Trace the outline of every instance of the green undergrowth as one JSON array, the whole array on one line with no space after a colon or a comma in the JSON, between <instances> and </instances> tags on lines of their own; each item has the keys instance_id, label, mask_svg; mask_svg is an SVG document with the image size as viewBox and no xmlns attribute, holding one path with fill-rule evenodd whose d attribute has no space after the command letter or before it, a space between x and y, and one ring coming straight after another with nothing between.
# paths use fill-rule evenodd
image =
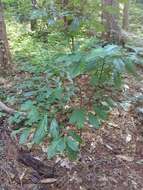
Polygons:
<instances>
[{"instance_id":1,"label":"green undergrowth","mask_svg":"<svg viewBox=\"0 0 143 190\"><path fill-rule=\"evenodd\" d=\"M9 27L9 37L11 41L10 45L12 50L13 59L16 65L17 71L14 88L14 93L7 98L7 102L13 105L17 105L19 112L13 115L9 118L9 122L16 125L17 129L12 132L12 138L18 135L20 144L25 144L29 143L34 144L42 144L46 139L48 140L47 149L48 158L52 158L57 154L66 155L71 159L75 159L80 151L80 146L83 142L82 135L82 130L84 129L85 125L92 129L97 130L101 127L102 123L108 119L108 114L116 104L109 91L115 94L122 88L125 73L129 73L138 78L135 67L135 63L137 56L136 52L129 52L117 45L109 44L103 47L102 43L99 39L95 38L86 39L86 38L76 36L76 42L74 51L70 49L71 44L69 40L64 37L61 33L51 33L48 37L46 43L37 37L38 33L30 32L18 23L17 26L13 26ZM26 116L20 113L25 112ZM83 88L85 87L86 89L86 94ZM85 83L81 82L84 78Z\"/></svg>"}]
</instances>

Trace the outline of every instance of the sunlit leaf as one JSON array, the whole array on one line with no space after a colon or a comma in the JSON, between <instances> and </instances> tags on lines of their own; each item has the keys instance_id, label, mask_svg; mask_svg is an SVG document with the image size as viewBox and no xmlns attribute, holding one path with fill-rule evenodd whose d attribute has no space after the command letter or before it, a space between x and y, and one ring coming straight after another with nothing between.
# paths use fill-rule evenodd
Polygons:
<instances>
[{"instance_id":1,"label":"sunlit leaf","mask_svg":"<svg viewBox=\"0 0 143 190\"><path fill-rule=\"evenodd\" d=\"M59 136L59 126L56 120L57 119L53 119L50 126L50 132L49 130L51 137L56 138Z\"/></svg>"},{"instance_id":2,"label":"sunlit leaf","mask_svg":"<svg viewBox=\"0 0 143 190\"><path fill-rule=\"evenodd\" d=\"M31 128L25 128L22 132L22 134L20 136L19 143L21 144L25 144L30 134L31 130Z\"/></svg>"},{"instance_id":3,"label":"sunlit leaf","mask_svg":"<svg viewBox=\"0 0 143 190\"><path fill-rule=\"evenodd\" d=\"M47 115L45 115L37 128L34 135L33 140L34 143L39 144L44 138L47 134L48 128L47 129L48 125L48 120Z\"/></svg>"}]
</instances>

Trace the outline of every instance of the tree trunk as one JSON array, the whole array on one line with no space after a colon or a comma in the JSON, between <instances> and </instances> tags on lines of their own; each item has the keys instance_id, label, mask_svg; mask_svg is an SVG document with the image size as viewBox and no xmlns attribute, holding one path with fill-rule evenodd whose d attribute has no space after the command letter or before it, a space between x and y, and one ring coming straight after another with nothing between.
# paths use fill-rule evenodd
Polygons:
<instances>
[{"instance_id":1,"label":"tree trunk","mask_svg":"<svg viewBox=\"0 0 143 190\"><path fill-rule=\"evenodd\" d=\"M63 11L67 9L68 4L68 0L62 0L61 3L62 7L61 5L62 11ZM64 28L65 32L67 32L68 26L68 21L67 16L63 16Z\"/></svg>"},{"instance_id":2,"label":"tree trunk","mask_svg":"<svg viewBox=\"0 0 143 190\"><path fill-rule=\"evenodd\" d=\"M107 10L109 6L110 7L115 8L115 12L117 8L118 11L118 1L114 0L102 0L102 5L103 9L102 16L102 21L105 28L105 31L103 35L106 40L109 41L120 43L119 42L121 30L118 24L118 12L117 14L113 14L111 13Z\"/></svg>"},{"instance_id":3,"label":"tree trunk","mask_svg":"<svg viewBox=\"0 0 143 190\"><path fill-rule=\"evenodd\" d=\"M37 26L37 20L36 19L32 19L31 22L31 30L34 31L36 30ZM31 0L32 4L32 9L33 11L37 9L37 1L35 0Z\"/></svg>"},{"instance_id":4,"label":"tree trunk","mask_svg":"<svg viewBox=\"0 0 143 190\"><path fill-rule=\"evenodd\" d=\"M4 19L3 8L1 0L0 1L0 75L6 75L4 74L9 73L10 69L10 53L9 48L8 41L6 33L6 27Z\"/></svg>"},{"instance_id":5,"label":"tree trunk","mask_svg":"<svg viewBox=\"0 0 143 190\"><path fill-rule=\"evenodd\" d=\"M122 26L124 30L128 31L129 23L129 0L124 4L123 15L123 26Z\"/></svg>"}]
</instances>

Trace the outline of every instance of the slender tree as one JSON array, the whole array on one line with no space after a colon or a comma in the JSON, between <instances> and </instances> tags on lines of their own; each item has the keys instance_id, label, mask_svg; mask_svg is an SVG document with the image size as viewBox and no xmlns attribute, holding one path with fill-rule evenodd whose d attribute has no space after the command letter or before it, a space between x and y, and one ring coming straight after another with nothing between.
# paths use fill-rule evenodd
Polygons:
<instances>
[{"instance_id":1,"label":"slender tree","mask_svg":"<svg viewBox=\"0 0 143 190\"><path fill-rule=\"evenodd\" d=\"M119 6L118 5L118 1L116 0L102 0L102 5L103 9L102 16L102 21L105 28L104 37L105 37L107 41L114 41L119 42L121 30L118 24L118 11ZM109 7L114 8L112 9L117 10L116 13L117 11L116 15L115 13L110 13L108 10Z\"/></svg>"},{"instance_id":2,"label":"slender tree","mask_svg":"<svg viewBox=\"0 0 143 190\"><path fill-rule=\"evenodd\" d=\"M6 27L5 23L4 18L3 8L1 0L0 1L0 74L3 74L8 73L10 66L10 54L8 41L6 31Z\"/></svg>"},{"instance_id":3,"label":"slender tree","mask_svg":"<svg viewBox=\"0 0 143 190\"><path fill-rule=\"evenodd\" d=\"M128 31L129 23L129 0L128 1L124 3L123 16L123 26L122 26L124 30Z\"/></svg>"},{"instance_id":4,"label":"slender tree","mask_svg":"<svg viewBox=\"0 0 143 190\"><path fill-rule=\"evenodd\" d=\"M68 5L68 0L61 0L61 5L62 11L66 10ZM67 16L63 16L64 25L65 33L68 28L68 21Z\"/></svg>"},{"instance_id":5,"label":"slender tree","mask_svg":"<svg viewBox=\"0 0 143 190\"><path fill-rule=\"evenodd\" d=\"M32 19L31 22L31 29L32 31L36 30L37 24L37 20L36 19ZM37 9L37 1L35 0L31 0L32 5L32 9L33 11Z\"/></svg>"}]
</instances>

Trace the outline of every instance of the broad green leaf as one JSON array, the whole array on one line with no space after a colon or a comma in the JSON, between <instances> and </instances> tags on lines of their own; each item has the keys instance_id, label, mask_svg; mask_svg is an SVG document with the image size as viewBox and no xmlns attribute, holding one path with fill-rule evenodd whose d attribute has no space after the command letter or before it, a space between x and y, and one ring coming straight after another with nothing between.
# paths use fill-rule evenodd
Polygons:
<instances>
[{"instance_id":1,"label":"broad green leaf","mask_svg":"<svg viewBox=\"0 0 143 190\"><path fill-rule=\"evenodd\" d=\"M33 102L30 100L29 100L25 102L21 105L21 110L25 111L30 110L33 108Z\"/></svg>"},{"instance_id":2,"label":"broad green leaf","mask_svg":"<svg viewBox=\"0 0 143 190\"><path fill-rule=\"evenodd\" d=\"M63 152L65 148L65 144L64 139L60 138L58 138L53 141L52 142L48 147L48 151L47 152L49 160L50 159L55 156L58 152Z\"/></svg>"},{"instance_id":3,"label":"broad green leaf","mask_svg":"<svg viewBox=\"0 0 143 190\"><path fill-rule=\"evenodd\" d=\"M116 88L120 88L122 84L122 77L120 73L116 72L115 74L114 72L114 76L113 80L114 78L114 83Z\"/></svg>"},{"instance_id":4,"label":"broad green leaf","mask_svg":"<svg viewBox=\"0 0 143 190\"><path fill-rule=\"evenodd\" d=\"M71 160L76 160L78 153L78 151L74 151L69 147L68 146L66 150L68 158Z\"/></svg>"},{"instance_id":5,"label":"broad green leaf","mask_svg":"<svg viewBox=\"0 0 143 190\"><path fill-rule=\"evenodd\" d=\"M48 146L48 151L47 152L49 160L50 159L54 157L56 155L57 151L55 146L53 145L55 144L52 144Z\"/></svg>"},{"instance_id":6,"label":"broad green leaf","mask_svg":"<svg viewBox=\"0 0 143 190\"><path fill-rule=\"evenodd\" d=\"M125 68L125 64L122 59L118 58L119 59L114 59L113 62L114 65L116 70L119 72L123 72Z\"/></svg>"},{"instance_id":7,"label":"broad green leaf","mask_svg":"<svg viewBox=\"0 0 143 190\"><path fill-rule=\"evenodd\" d=\"M66 146L64 138L60 138L58 141L56 148L57 151L62 152L65 150Z\"/></svg>"},{"instance_id":8,"label":"broad green leaf","mask_svg":"<svg viewBox=\"0 0 143 190\"><path fill-rule=\"evenodd\" d=\"M133 74L131 75L137 76L136 68L134 63L128 60L125 65L125 67L128 73Z\"/></svg>"},{"instance_id":9,"label":"broad green leaf","mask_svg":"<svg viewBox=\"0 0 143 190\"><path fill-rule=\"evenodd\" d=\"M87 63L94 62L98 59L100 58L104 58L105 57L105 53L104 49L100 47L100 48L93 49L90 53L89 52L85 60Z\"/></svg>"},{"instance_id":10,"label":"broad green leaf","mask_svg":"<svg viewBox=\"0 0 143 190\"><path fill-rule=\"evenodd\" d=\"M75 110L74 110L70 118L70 123L75 124L77 124L79 128L83 128L84 127L84 123L86 118L86 113L84 109L77 109Z\"/></svg>"},{"instance_id":11,"label":"broad green leaf","mask_svg":"<svg viewBox=\"0 0 143 190\"><path fill-rule=\"evenodd\" d=\"M56 138L59 136L59 126L56 120L57 119L53 119L50 126L50 132L49 130L51 137Z\"/></svg>"},{"instance_id":12,"label":"broad green leaf","mask_svg":"<svg viewBox=\"0 0 143 190\"><path fill-rule=\"evenodd\" d=\"M81 138L77 133L73 131L69 131L68 135L69 133L69 137L70 136L77 141L77 142L82 143L82 139Z\"/></svg>"},{"instance_id":13,"label":"broad green leaf","mask_svg":"<svg viewBox=\"0 0 143 190\"><path fill-rule=\"evenodd\" d=\"M63 90L60 86L59 88L56 88L53 93L54 98L59 99L60 100L62 96L63 92Z\"/></svg>"},{"instance_id":14,"label":"broad green leaf","mask_svg":"<svg viewBox=\"0 0 143 190\"><path fill-rule=\"evenodd\" d=\"M27 124L31 124L30 125L33 123L38 122L39 118L39 113L35 106L33 106L31 110L28 112L27 119L28 119Z\"/></svg>"},{"instance_id":15,"label":"broad green leaf","mask_svg":"<svg viewBox=\"0 0 143 190\"><path fill-rule=\"evenodd\" d=\"M37 144L41 143L41 142L47 134L48 128L47 130L48 124L48 119L46 114L43 118L43 119L40 123L40 124L37 128L34 135L33 140L33 142Z\"/></svg>"},{"instance_id":16,"label":"broad green leaf","mask_svg":"<svg viewBox=\"0 0 143 190\"><path fill-rule=\"evenodd\" d=\"M22 132L22 134L20 136L19 143L21 144L25 144L30 134L31 130L31 128L25 128Z\"/></svg>"},{"instance_id":17,"label":"broad green leaf","mask_svg":"<svg viewBox=\"0 0 143 190\"><path fill-rule=\"evenodd\" d=\"M66 142L67 142L68 147L72 150L76 152L79 150L79 146L77 142L78 141L74 141L76 140L69 138L71 137L68 137Z\"/></svg>"},{"instance_id":18,"label":"broad green leaf","mask_svg":"<svg viewBox=\"0 0 143 190\"><path fill-rule=\"evenodd\" d=\"M118 52L119 50L119 46L115 45L108 45L104 47L105 55L112 55Z\"/></svg>"},{"instance_id":19,"label":"broad green leaf","mask_svg":"<svg viewBox=\"0 0 143 190\"><path fill-rule=\"evenodd\" d=\"M91 113L90 112L88 116L89 122L93 127L98 129L99 127L100 129L100 124L98 120L96 117L94 117L96 116Z\"/></svg>"},{"instance_id":20,"label":"broad green leaf","mask_svg":"<svg viewBox=\"0 0 143 190\"><path fill-rule=\"evenodd\" d=\"M101 107L103 106L100 106L94 105L94 109L97 115L100 119L105 120L107 119L108 115L107 111L106 111Z\"/></svg>"},{"instance_id":21,"label":"broad green leaf","mask_svg":"<svg viewBox=\"0 0 143 190\"><path fill-rule=\"evenodd\" d=\"M14 123L18 124L19 123L24 119L22 115L21 114L17 112L18 113L16 113L9 118L9 122L10 124Z\"/></svg>"}]
</instances>

